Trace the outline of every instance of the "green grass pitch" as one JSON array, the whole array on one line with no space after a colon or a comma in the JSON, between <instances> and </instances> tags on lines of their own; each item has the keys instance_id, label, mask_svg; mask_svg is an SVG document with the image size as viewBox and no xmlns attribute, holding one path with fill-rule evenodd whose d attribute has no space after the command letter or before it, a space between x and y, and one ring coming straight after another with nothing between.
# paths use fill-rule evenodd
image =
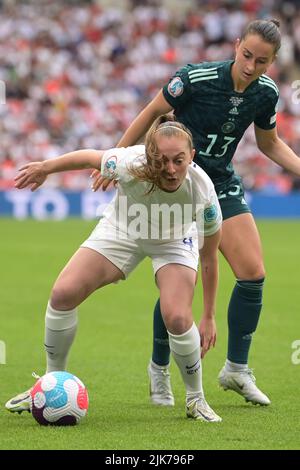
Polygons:
<instances>
[{"instance_id":1,"label":"green grass pitch","mask_svg":"<svg viewBox=\"0 0 300 470\"><path fill-rule=\"evenodd\" d=\"M184 389L176 366L172 363L172 380L176 401L174 409L152 407L149 402L146 369L150 355L152 338L152 310L157 294L150 262L145 260L131 276L128 281L107 287L91 296L81 307L79 330L71 353L68 370L81 378L89 389L90 407L87 417L77 426L69 428L40 427L28 413L20 415L9 414L4 408L5 400L33 385L32 370L43 375L44 367L43 338L44 311L52 283L67 260L89 233L95 223L78 220L59 222L14 221L1 218L1 271L0 286L1 294L0 339L6 343L7 363L0 366L0 449L140 449L152 450L189 449L300 449L300 366L292 363L292 342L300 338L299 318L300 294L299 276L300 242L300 222L259 222L259 229L263 240L267 277L264 299L264 307L259 329L255 335L250 364L255 370L259 385L271 398L272 406L264 408L246 404L241 397L230 391L225 392L218 388L216 378L225 358L227 337L226 310L234 278L222 258L217 312L218 338L216 348L208 354L203 363L205 393L209 404L224 418L221 424L210 424L186 420L184 409ZM201 312L201 295L199 284L195 295L194 312L197 322Z\"/></svg>"}]
</instances>

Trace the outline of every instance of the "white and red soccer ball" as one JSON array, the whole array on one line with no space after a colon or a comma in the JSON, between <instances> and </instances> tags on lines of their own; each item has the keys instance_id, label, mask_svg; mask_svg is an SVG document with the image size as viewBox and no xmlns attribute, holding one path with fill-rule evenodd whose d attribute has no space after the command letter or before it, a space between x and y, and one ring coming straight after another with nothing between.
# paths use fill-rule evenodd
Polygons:
<instances>
[{"instance_id":1,"label":"white and red soccer ball","mask_svg":"<svg viewBox=\"0 0 300 470\"><path fill-rule=\"evenodd\" d=\"M33 416L40 425L75 425L86 415L88 407L88 395L87 390L83 383L74 375L64 371L58 371L46 374L39 379L30 391L31 399L31 404L30 408Z\"/></svg>"}]
</instances>

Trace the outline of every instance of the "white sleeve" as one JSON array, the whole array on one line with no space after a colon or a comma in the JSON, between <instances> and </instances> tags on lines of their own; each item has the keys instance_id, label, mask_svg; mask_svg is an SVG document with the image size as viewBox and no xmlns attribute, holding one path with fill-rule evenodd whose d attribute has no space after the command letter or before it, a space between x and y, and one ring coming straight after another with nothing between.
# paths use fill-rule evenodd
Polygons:
<instances>
[{"instance_id":1,"label":"white sleeve","mask_svg":"<svg viewBox=\"0 0 300 470\"><path fill-rule=\"evenodd\" d=\"M139 158L136 164L140 164L140 159L144 157L145 153L145 149L143 145L138 145L133 147L121 148L113 148L106 151L103 155L101 163L101 174L106 178L113 180L119 180L125 182L127 182L133 179L129 171L130 165L134 165L134 161Z\"/></svg>"},{"instance_id":2,"label":"white sleeve","mask_svg":"<svg viewBox=\"0 0 300 470\"><path fill-rule=\"evenodd\" d=\"M197 231L200 237L206 236L210 236L218 231L222 224L222 214L219 202L213 184L207 176L206 181L206 189L205 191L206 195L199 205L197 205L196 216Z\"/></svg>"},{"instance_id":3,"label":"white sleeve","mask_svg":"<svg viewBox=\"0 0 300 470\"><path fill-rule=\"evenodd\" d=\"M220 228L222 224L222 214L220 206L215 190L213 189L211 192L209 200L204 208L204 236L208 236L212 235L217 232Z\"/></svg>"}]
</instances>

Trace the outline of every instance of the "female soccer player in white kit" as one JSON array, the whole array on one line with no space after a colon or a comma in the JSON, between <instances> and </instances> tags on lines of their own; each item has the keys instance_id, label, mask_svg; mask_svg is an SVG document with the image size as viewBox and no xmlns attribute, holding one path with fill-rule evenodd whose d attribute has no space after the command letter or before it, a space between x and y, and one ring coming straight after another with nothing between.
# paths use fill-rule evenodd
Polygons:
<instances>
[{"instance_id":1,"label":"female soccer player in white kit","mask_svg":"<svg viewBox=\"0 0 300 470\"><path fill-rule=\"evenodd\" d=\"M212 182L203 170L192 162L194 154L191 133L181 124L163 116L156 120L147 135L146 144L132 147L111 149L107 151L79 150L48 161L31 163L22 167L16 179L16 187L20 189L27 187L35 190L44 182L49 174L60 171L88 168L100 168L104 177L117 178L119 183L116 195L105 211L104 215L90 236L73 256L56 280L47 306L45 326L45 347L47 355L47 372L66 369L67 357L75 335L77 323L77 307L94 291L106 285L123 279L147 256L151 257L157 285L160 291L161 307L169 336L170 347L181 373L186 389L186 413L189 418L216 423L222 419L209 407L205 399L202 386L200 335L202 340L202 357L216 342L215 303L218 278L218 260L217 256L222 218L219 204ZM200 250L203 288L203 316L198 330L192 317L192 303L197 274L198 256L198 245ZM8 401L6 407L9 411L18 412L30 409L30 397L28 391ZM192 229L195 221L197 225L197 230Z\"/></svg>"}]
</instances>

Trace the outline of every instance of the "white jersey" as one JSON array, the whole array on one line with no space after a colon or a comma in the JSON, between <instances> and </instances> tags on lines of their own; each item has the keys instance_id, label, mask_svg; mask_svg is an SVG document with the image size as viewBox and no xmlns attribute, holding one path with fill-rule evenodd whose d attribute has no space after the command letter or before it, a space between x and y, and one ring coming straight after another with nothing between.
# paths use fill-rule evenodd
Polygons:
<instances>
[{"instance_id":1,"label":"white jersey","mask_svg":"<svg viewBox=\"0 0 300 470\"><path fill-rule=\"evenodd\" d=\"M222 224L222 215L217 196L212 182L208 175L194 162L189 165L186 177L180 187L175 192L167 192L157 188L149 194L150 183L140 181L130 174L130 169L141 165L146 160L144 144L130 147L110 149L104 153L101 165L101 172L104 177L118 180L118 187L115 197L106 209L103 216L121 231L126 233L135 238L142 238L153 241L158 241L174 239L182 239L187 236L194 221L197 225L198 238L215 234Z\"/></svg>"}]
</instances>

